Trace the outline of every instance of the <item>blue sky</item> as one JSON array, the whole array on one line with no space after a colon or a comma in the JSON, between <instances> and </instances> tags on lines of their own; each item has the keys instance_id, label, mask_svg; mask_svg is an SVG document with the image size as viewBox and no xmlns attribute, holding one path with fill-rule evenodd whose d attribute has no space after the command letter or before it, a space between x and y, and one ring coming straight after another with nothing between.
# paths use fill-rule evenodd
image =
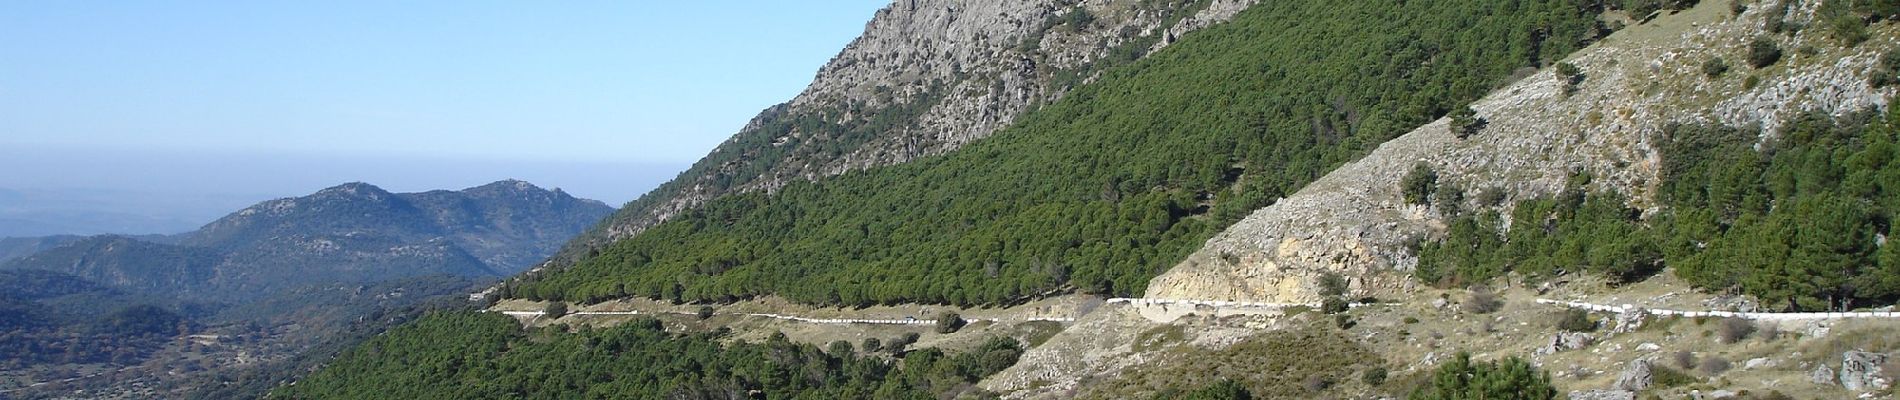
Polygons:
<instances>
[{"instance_id":1,"label":"blue sky","mask_svg":"<svg viewBox=\"0 0 1900 400\"><path fill-rule=\"evenodd\" d=\"M707 152L763 108L794 97L823 63L861 32L866 21L889 0L749 1L459 2L101 2L17 1L0 3L0 152L33 153L58 162L41 168L17 159L0 166L0 188L55 184L88 189L118 189L111 180L90 178L121 173L146 176L136 182L180 181L198 183L268 181L275 168L325 169L340 163L431 164L445 170L376 170L354 176L315 174L305 182L225 189L292 196L344 181L367 181L403 191L461 187L511 177L505 165L561 166L594 176L560 178L574 183L535 182L615 203L626 202ZM167 173L171 159L226 156L300 160L297 167L228 165L222 178L195 167ZM485 165L482 177L456 171L456 159ZM117 163L113 171L72 171L89 165Z\"/></svg>"}]
</instances>

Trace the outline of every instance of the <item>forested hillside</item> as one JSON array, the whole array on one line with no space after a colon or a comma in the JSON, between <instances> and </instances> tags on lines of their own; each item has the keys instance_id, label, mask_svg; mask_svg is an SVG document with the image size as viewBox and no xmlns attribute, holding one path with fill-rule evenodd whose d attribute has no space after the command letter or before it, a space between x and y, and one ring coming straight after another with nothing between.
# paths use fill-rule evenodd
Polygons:
<instances>
[{"instance_id":1,"label":"forested hillside","mask_svg":"<svg viewBox=\"0 0 1900 400\"><path fill-rule=\"evenodd\" d=\"M1624 197L1610 192L1590 192L1584 175L1561 198L1529 200L1516 204L1509 230L1502 230L1502 216L1490 211L1457 219L1443 242L1423 245L1418 276L1425 281L1449 284L1480 282L1513 271L1537 277L1584 271L1608 274L1624 282L1640 280L1671 266L1684 280L1710 290L1738 289L1776 310L1845 310L1900 300L1900 246L1880 244L1895 235L1900 197L1900 113L1891 108L1886 114L1860 113L1838 118L1812 114L1784 125L1782 131L1765 136L1757 129L1691 125L1673 127L1659 140L1663 154L1662 212L1648 219L1624 205Z\"/></svg>"},{"instance_id":2,"label":"forested hillside","mask_svg":"<svg viewBox=\"0 0 1900 400\"><path fill-rule=\"evenodd\" d=\"M1140 293L1149 279L1176 262L1215 231L1394 136L1459 108L1525 69L1541 67L1605 34L1593 1L1328 2L1272 1L1249 8L1226 24L1198 31L1158 54L1113 70L991 137L944 156L807 183L792 183L776 193L725 197L590 256L576 266L510 283L507 296L591 302L621 296L647 296L686 301L725 301L766 294L780 294L801 302L854 305L913 302L993 305L1066 290L1126 296Z\"/></svg>"},{"instance_id":3,"label":"forested hillside","mask_svg":"<svg viewBox=\"0 0 1900 400\"><path fill-rule=\"evenodd\" d=\"M182 331L189 331L199 324L190 316L181 314L179 308L193 308L154 298L128 294L70 275L40 270L0 270L0 370L20 370L36 364L57 363L131 362L141 359Z\"/></svg>"},{"instance_id":4,"label":"forested hillside","mask_svg":"<svg viewBox=\"0 0 1900 400\"><path fill-rule=\"evenodd\" d=\"M583 328L579 333L566 333L564 324L549 329L525 331L511 318L494 314L453 312L432 315L372 340L338 358L318 374L272 394L271 398L298 399L362 398L451 399L651 398L916 399L949 398L970 391L972 382L1011 365L1022 350L1012 339L998 339L970 352L950 354L934 349L910 351L899 361L872 354L859 355L850 343L838 342L826 349L788 342L781 334L761 343L720 344L721 333L668 334L658 320L638 320L607 329Z\"/></svg>"}]
</instances>

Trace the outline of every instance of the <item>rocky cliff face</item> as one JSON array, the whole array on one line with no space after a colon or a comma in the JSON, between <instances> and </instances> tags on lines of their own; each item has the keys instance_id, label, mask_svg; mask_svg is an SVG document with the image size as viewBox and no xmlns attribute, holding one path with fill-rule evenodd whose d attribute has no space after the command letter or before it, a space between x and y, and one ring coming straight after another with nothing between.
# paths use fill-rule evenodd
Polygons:
<instances>
[{"instance_id":1,"label":"rocky cliff face","mask_svg":"<svg viewBox=\"0 0 1900 400\"><path fill-rule=\"evenodd\" d=\"M877 13L861 35L819 71L809 88L789 102L766 110L681 176L631 203L592 232L570 244L555 261L556 266L617 239L628 237L729 192L772 191L794 179L814 179L948 152L1008 125L1026 110L1058 98L1108 65L1136 60L1171 43L1180 36L1228 18L1256 0L1175 0L1171 1L1077 0L898 0Z\"/></svg>"},{"instance_id":2,"label":"rocky cliff face","mask_svg":"<svg viewBox=\"0 0 1900 400\"><path fill-rule=\"evenodd\" d=\"M1789 37L1760 31L1767 18L1785 18L1792 24L1812 20L1814 2L1805 2L1786 15L1770 15L1771 6L1754 7L1740 15L1707 5L1630 28L1566 60L1582 68L1586 78L1568 95L1564 78L1546 70L1495 92L1472 106L1489 124L1479 133L1463 140L1451 135L1447 120L1428 125L1385 144L1360 161L1346 165L1291 196L1256 212L1216 237L1183 263L1152 281L1146 297L1281 302L1318 301L1314 277L1328 270L1352 277L1354 288L1369 293L1404 291L1413 283L1408 273L1417 261L1409 243L1443 233L1446 218L1443 211L1404 203L1397 183L1417 163L1428 163L1438 172L1440 185L1453 185L1470 194L1494 189L1506 193L1505 207L1519 199L1548 196L1561 192L1571 171L1585 171L1596 177L1591 188L1626 193L1640 210L1651 204L1660 162L1654 140L1671 123L1716 123L1738 126L1760 125L1769 133L1786 120L1807 112L1843 113L1883 106L1894 90L1871 88L1866 77L1884 48L1866 45L1844 49L1821 32L1804 32ZM1758 37L1773 39L1784 49L1812 48L1765 69L1733 72L1711 79L1700 68L1708 59L1744 60L1748 43Z\"/></svg>"}]
</instances>

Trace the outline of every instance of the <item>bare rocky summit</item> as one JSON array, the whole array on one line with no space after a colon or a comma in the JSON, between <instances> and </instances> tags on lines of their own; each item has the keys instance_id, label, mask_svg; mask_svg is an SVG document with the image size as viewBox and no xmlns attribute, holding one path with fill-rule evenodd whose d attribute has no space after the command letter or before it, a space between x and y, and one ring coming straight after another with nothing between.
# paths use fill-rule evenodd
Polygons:
<instances>
[{"instance_id":1,"label":"bare rocky summit","mask_svg":"<svg viewBox=\"0 0 1900 400\"><path fill-rule=\"evenodd\" d=\"M774 190L793 180L809 180L946 153L1009 125L1023 112L1059 98L1076 85L1090 81L1107 63L1131 61L1171 44L1182 35L1228 19L1256 0L1169 1L1059 0L896 0L867 23L864 33L819 70L809 87L789 102L769 108L680 176L628 205L586 235L570 243L551 265L564 265L591 250L632 235L726 194Z\"/></svg>"}]
</instances>

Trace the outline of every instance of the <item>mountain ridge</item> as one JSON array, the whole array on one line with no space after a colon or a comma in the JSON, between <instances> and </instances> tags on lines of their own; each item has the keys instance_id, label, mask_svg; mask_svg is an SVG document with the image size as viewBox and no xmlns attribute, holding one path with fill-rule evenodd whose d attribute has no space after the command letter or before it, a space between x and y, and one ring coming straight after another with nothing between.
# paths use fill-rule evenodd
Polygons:
<instances>
[{"instance_id":1,"label":"mountain ridge","mask_svg":"<svg viewBox=\"0 0 1900 400\"><path fill-rule=\"evenodd\" d=\"M268 200L230 214L194 231L169 237L175 244L108 235L89 237L0 264L0 268L56 270L119 287L154 293L176 293L209 300L240 300L317 281L369 281L434 274L501 278L547 256L562 242L613 210L599 201L576 199L564 192L545 190L523 181L507 180L460 190L396 194L363 182L342 183L302 197Z\"/></svg>"}]
</instances>

